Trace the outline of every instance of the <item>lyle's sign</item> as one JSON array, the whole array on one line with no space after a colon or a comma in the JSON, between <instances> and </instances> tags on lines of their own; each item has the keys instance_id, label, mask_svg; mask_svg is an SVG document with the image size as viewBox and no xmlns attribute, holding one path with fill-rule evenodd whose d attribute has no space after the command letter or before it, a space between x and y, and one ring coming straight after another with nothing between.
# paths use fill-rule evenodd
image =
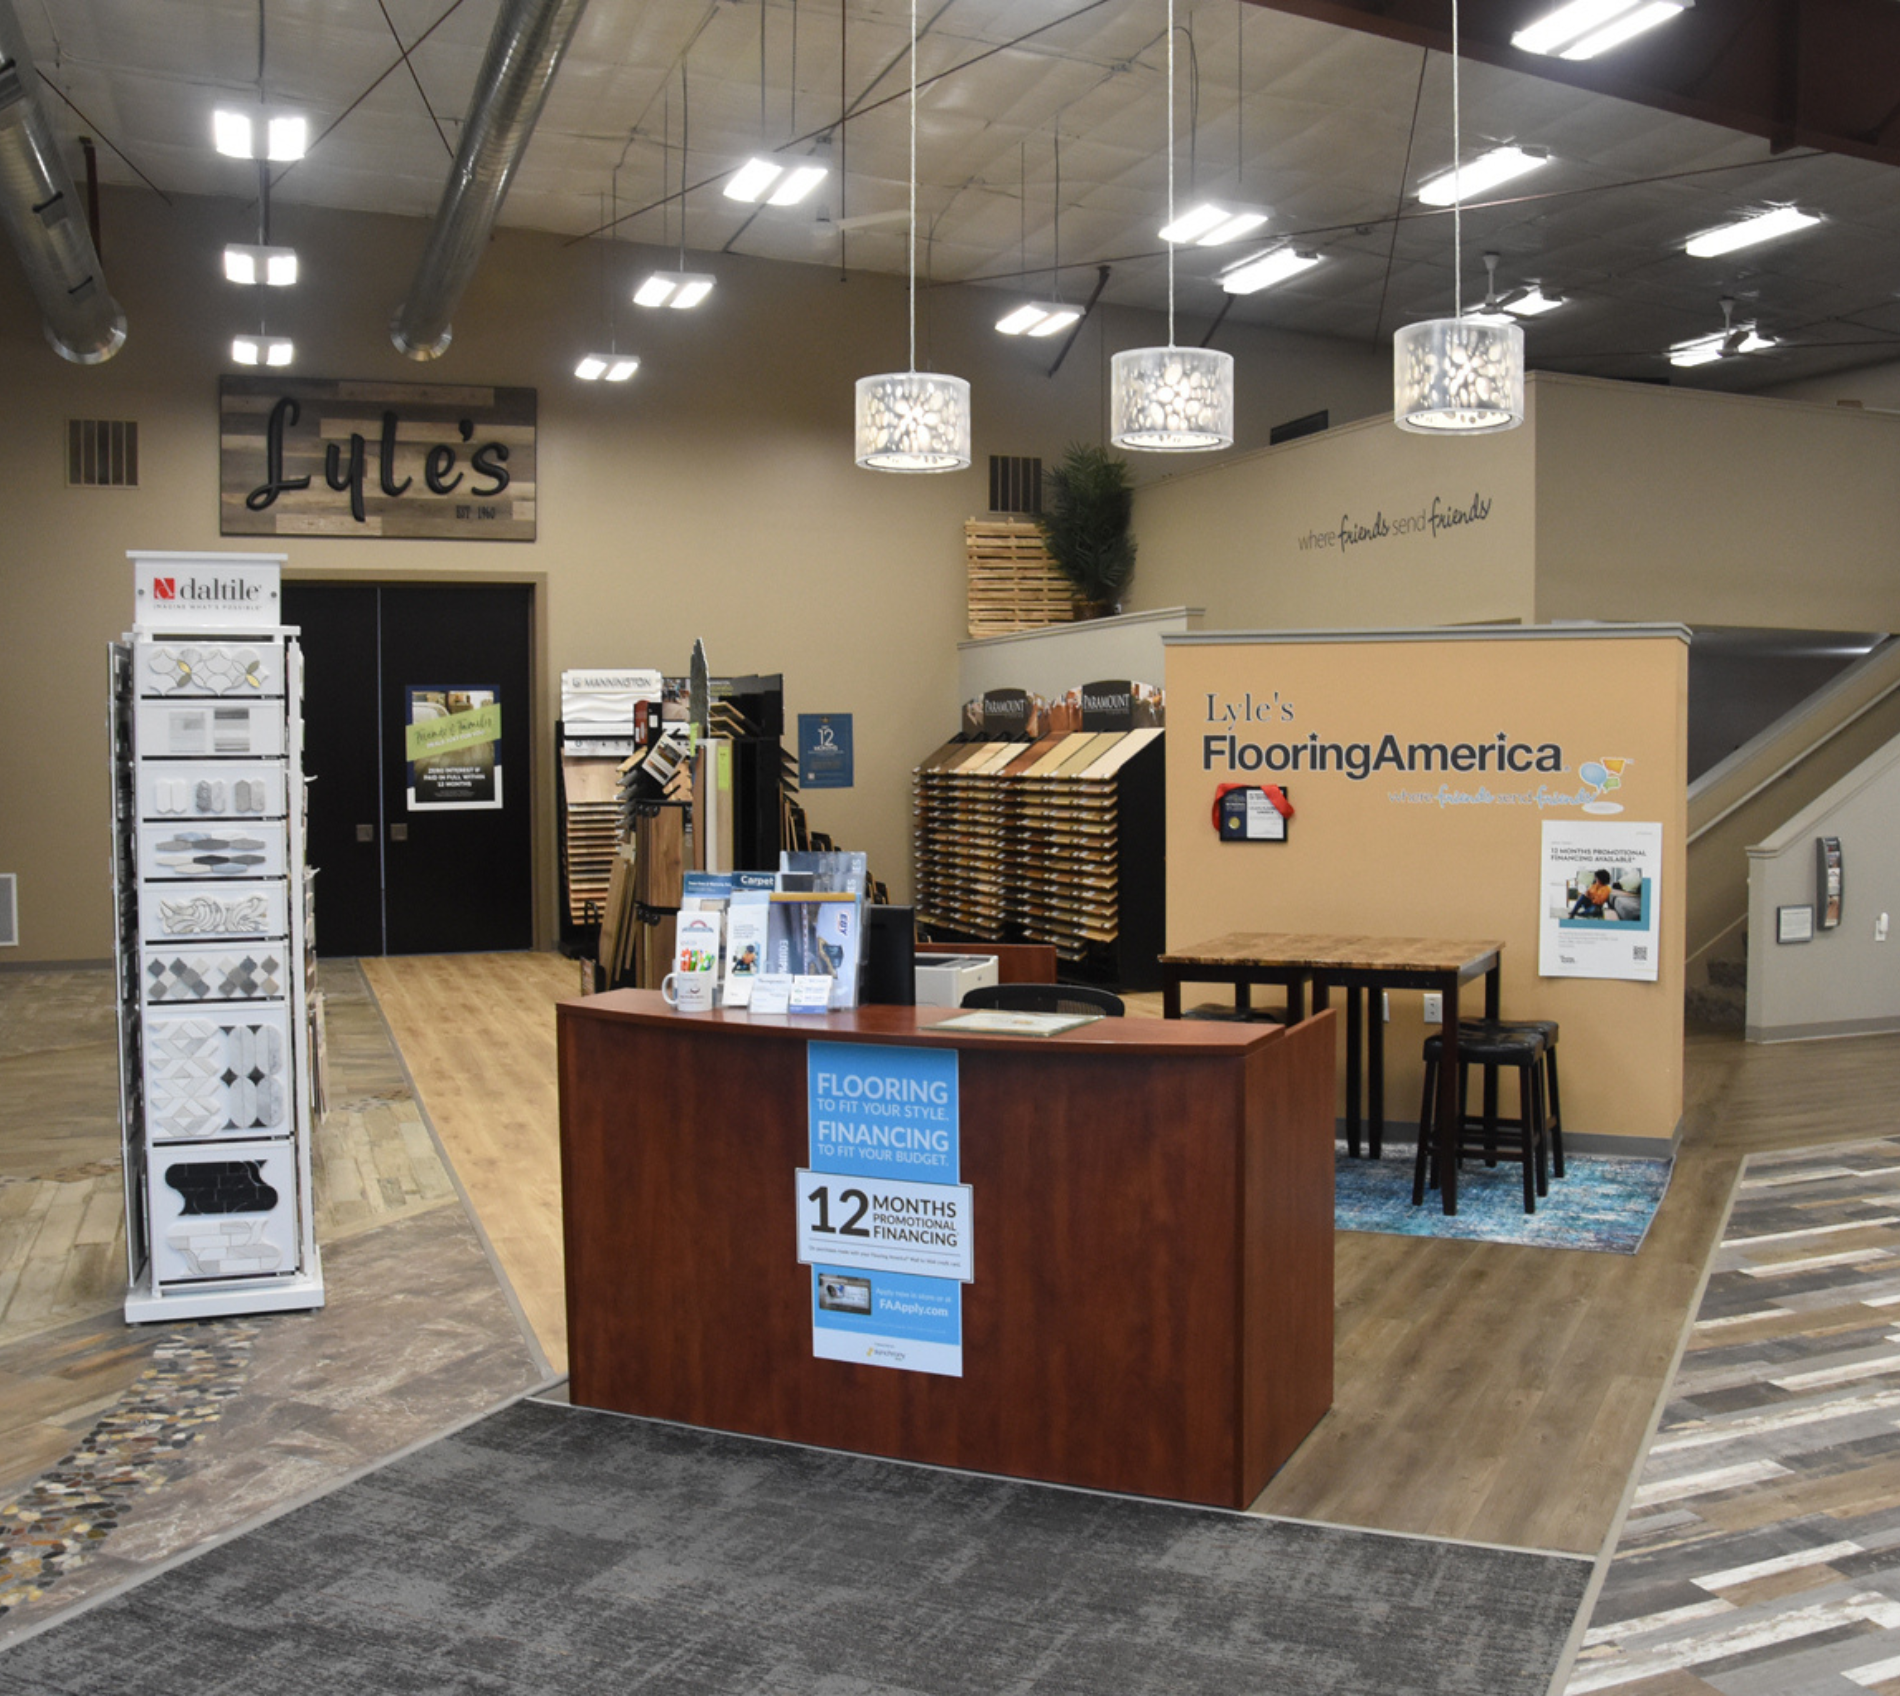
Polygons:
<instances>
[{"instance_id":1,"label":"lyle's sign","mask_svg":"<svg viewBox=\"0 0 1900 1696\"><path fill-rule=\"evenodd\" d=\"M532 389L257 377L223 377L220 389L222 535L312 535L534 540L536 515L536 392Z\"/></svg>"}]
</instances>

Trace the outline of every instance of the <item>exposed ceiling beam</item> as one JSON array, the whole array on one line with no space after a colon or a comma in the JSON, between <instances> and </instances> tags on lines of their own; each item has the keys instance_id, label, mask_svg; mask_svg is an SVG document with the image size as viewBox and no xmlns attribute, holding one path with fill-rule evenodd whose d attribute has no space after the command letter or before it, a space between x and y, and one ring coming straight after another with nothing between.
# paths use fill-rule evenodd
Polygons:
<instances>
[{"instance_id":1,"label":"exposed ceiling beam","mask_svg":"<svg viewBox=\"0 0 1900 1696\"><path fill-rule=\"evenodd\" d=\"M1522 52L1509 45L1512 34L1554 7L1558 0L1460 0L1461 41L1465 57L1763 137L1777 150L1815 148L1900 166L1900 110L1893 67L1900 64L1900 7L1891 0L1699 0L1681 16L1599 60L1576 63ZM1251 4L1449 53L1451 0L1248 0Z\"/></svg>"}]
</instances>

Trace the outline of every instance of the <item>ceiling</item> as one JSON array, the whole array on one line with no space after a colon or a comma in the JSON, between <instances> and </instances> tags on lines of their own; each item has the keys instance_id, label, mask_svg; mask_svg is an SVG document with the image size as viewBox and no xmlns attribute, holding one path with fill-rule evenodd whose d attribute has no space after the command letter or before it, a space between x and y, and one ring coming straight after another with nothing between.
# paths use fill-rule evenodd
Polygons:
<instances>
[{"instance_id":1,"label":"ceiling","mask_svg":"<svg viewBox=\"0 0 1900 1696\"><path fill-rule=\"evenodd\" d=\"M1498 252L1501 285L1540 279L1570 304L1526 326L1531 367L1659 379L1668 343L1721 328L1724 293L1784 346L1673 376L1696 385L1748 389L1900 357L1900 175L1882 160L1799 146L1534 73L1509 47L1460 64L1464 152L1506 140L1551 150L1550 164L1463 214L1465 300L1484 293L1483 252ZM689 268L716 269L719 252L902 274L905 266L909 6L897 1L779 0L590 0L507 200L501 222L575 237L687 245ZM1176 189L1252 201L1272 212L1262 240L1295 240L1326 262L1272 291L1229 300L1211 276L1250 248L1183 249L1177 258L1178 339L1199 342L1216 319L1377 343L1406 321L1450 313L1454 221L1414 199L1417 183L1452 160L1451 59L1426 45L1338 22L1229 0L1177 0ZM919 0L918 265L930 283L991 285L1000 310L1032 293L1061 295L1085 300L1107 264L1105 300L1165 309L1168 270L1156 233L1167 200L1164 0ZM425 216L435 211L499 0L267 0L265 67L270 98L308 111L317 144L275 179L274 201ZM253 0L14 0L62 136L98 138L101 178L178 194L250 199L253 177L208 146L214 99L257 96L259 13ZM823 205L752 212L718 192L724 174L761 145L797 154L828 147L834 168ZM1724 260L1689 259L1683 240L1732 216L1787 201L1825 217L1820 227ZM1761 0L1699 0L1698 19L1759 11ZM1514 0L1527 19L1544 0ZM1486 0L1492 23L1511 6Z\"/></svg>"}]
</instances>

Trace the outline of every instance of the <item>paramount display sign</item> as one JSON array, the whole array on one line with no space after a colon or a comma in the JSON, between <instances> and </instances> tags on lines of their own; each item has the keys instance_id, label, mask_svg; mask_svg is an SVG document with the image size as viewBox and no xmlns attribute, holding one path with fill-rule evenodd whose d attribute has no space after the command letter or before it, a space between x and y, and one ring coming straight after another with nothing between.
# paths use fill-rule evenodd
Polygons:
<instances>
[{"instance_id":1,"label":"paramount display sign","mask_svg":"<svg viewBox=\"0 0 1900 1696\"><path fill-rule=\"evenodd\" d=\"M532 542L536 533L536 390L528 388L227 376L220 383L221 533L228 536L364 536Z\"/></svg>"}]
</instances>

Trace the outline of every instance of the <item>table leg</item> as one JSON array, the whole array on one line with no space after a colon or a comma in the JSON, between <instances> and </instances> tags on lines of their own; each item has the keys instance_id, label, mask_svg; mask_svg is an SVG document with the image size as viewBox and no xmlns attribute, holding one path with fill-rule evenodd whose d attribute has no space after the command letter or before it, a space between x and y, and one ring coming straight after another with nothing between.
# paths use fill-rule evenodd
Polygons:
<instances>
[{"instance_id":1,"label":"table leg","mask_svg":"<svg viewBox=\"0 0 1900 1696\"><path fill-rule=\"evenodd\" d=\"M1385 1113L1384 1098L1384 992L1376 987L1367 990L1369 1030L1368 1051L1368 1146L1371 1158L1382 1158L1382 1142ZM1371 998L1376 995L1380 998L1376 1002Z\"/></svg>"},{"instance_id":2,"label":"table leg","mask_svg":"<svg viewBox=\"0 0 1900 1696\"><path fill-rule=\"evenodd\" d=\"M1458 1150L1462 1140L1463 1106L1458 1051L1458 982L1455 974L1450 974L1443 989L1443 1022L1441 1030L1441 1065L1437 1119L1438 1161L1443 1212L1448 1216L1457 1213Z\"/></svg>"},{"instance_id":3,"label":"table leg","mask_svg":"<svg viewBox=\"0 0 1900 1696\"><path fill-rule=\"evenodd\" d=\"M1302 976L1297 976L1289 980L1286 986L1286 1001L1288 1024L1300 1023L1306 1016L1306 979ZM1315 1011L1319 1007L1316 1000Z\"/></svg>"},{"instance_id":4,"label":"table leg","mask_svg":"<svg viewBox=\"0 0 1900 1696\"><path fill-rule=\"evenodd\" d=\"M1236 980L1234 987L1235 1010L1243 1020L1249 1017L1252 1011L1251 982L1245 978Z\"/></svg>"},{"instance_id":5,"label":"table leg","mask_svg":"<svg viewBox=\"0 0 1900 1696\"><path fill-rule=\"evenodd\" d=\"M1347 1014L1346 1055L1346 1089L1345 1126L1349 1155L1355 1159L1361 1156L1361 1117L1362 990L1357 986L1349 984L1345 989Z\"/></svg>"},{"instance_id":6,"label":"table leg","mask_svg":"<svg viewBox=\"0 0 1900 1696\"><path fill-rule=\"evenodd\" d=\"M1493 1162L1497 1136L1500 1068L1486 1067L1483 1088L1483 1110L1488 1164ZM1486 973L1485 992L1485 1016L1488 1021L1495 1021L1499 1016L1499 970L1495 967Z\"/></svg>"},{"instance_id":7,"label":"table leg","mask_svg":"<svg viewBox=\"0 0 1900 1696\"><path fill-rule=\"evenodd\" d=\"M1178 970L1163 965L1163 1016L1167 1019L1179 1019L1181 1015L1181 991L1182 979Z\"/></svg>"},{"instance_id":8,"label":"table leg","mask_svg":"<svg viewBox=\"0 0 1900 1696\"><path fill-rule=\"evenodd\" d=\"M1485 1017L1487 1021L1495 1022L1501 1017L1501 961L1486 973L1485 988Z\"/></svg>"}]
</instances>

